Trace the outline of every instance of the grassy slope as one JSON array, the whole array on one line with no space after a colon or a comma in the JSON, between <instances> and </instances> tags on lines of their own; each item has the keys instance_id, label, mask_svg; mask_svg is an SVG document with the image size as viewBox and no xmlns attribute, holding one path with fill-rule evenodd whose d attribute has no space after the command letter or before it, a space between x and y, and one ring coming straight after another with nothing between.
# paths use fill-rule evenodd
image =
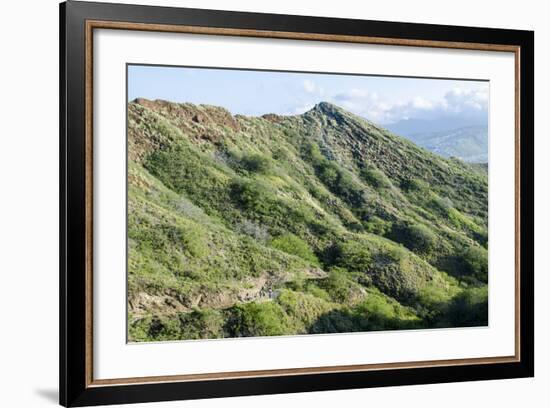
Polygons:
<instances>
[{"instance_id":1,"label":"grassy slope","mask_svg":"<svg viewBox=\"0 0 550 408\"><path fill-rule=\"evenodd\" d=\"M232 116L222 108L142 100L129 103L129 305L130 339L135 341L331 332L486 324L487 175L458 161L444 160L366 121L324 102L303 115L287 117L270 115L260 118Z\"/></svg>"}]
</instances>

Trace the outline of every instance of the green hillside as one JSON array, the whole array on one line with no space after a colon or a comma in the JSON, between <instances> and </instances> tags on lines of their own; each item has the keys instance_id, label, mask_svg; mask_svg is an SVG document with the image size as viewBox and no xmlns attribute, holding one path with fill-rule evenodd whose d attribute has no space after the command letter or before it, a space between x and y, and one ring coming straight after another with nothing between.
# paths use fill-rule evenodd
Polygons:
<instances>
[{"instance_id":1,"label":"green hillside","mask_svg":"<svg viewBox=\"0 0 550 408\"><path fill-rule=\"evenodd\" d=\"M326 102L301 115L252 117L234 116L220 107L138 99L128 104L128 261L129 341L146 341L442 327L487 325L487 173L459 161L441 158L369 122Z\"/></svg>"}]
</instances>

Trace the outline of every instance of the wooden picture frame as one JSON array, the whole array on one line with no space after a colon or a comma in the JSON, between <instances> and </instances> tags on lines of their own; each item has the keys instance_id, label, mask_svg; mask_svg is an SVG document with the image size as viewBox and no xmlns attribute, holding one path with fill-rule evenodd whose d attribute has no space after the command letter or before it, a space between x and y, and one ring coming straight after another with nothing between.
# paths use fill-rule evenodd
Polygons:
<instances>
[{"instance_id":1,"label":"wooden picture frame","mask_svg":"<svg viewBox=\"0 0 550 408\"><path fill-rule=\"evenodd\" d=\"M534 33L525 31L312 17L126 5L69 1L60 5L60 303L60 403L65 406L79 406L313 391L525 377L534 376L534 166ZM515 169L516 230L515 353L511 356L360 365L350 365L185 375L178 376L132 377L116 379L93 379L93 362L93 196L93 32L103 28L121 30L287 39L456 49L514 53L516 67L515 90L515 130L516 146Z\"/></svg>"}]
</instances>

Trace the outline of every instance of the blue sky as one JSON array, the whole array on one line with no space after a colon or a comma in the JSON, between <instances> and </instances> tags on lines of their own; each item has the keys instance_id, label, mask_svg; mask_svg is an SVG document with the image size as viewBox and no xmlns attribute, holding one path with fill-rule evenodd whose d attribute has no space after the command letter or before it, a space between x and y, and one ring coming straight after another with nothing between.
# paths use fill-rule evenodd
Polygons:
<instances>
[{"instance_id":1,"label":"blue sky","mask_svg":"<svg viewBox=\"0 0 550 408\"><path fill-rule=\"evenodd\" d=\"M137 97L222 106L234 114L257 116L267 113L287 114L297 114L305 112L321 101L328 101L377 123L389 124L408 119L440 120L445 118L464 119L467 124L486 124L489 92L489 82L469 81L330 74L321 74L173 67L130 65L128 69L128 101Z\"/></svg>"}]
</instances>

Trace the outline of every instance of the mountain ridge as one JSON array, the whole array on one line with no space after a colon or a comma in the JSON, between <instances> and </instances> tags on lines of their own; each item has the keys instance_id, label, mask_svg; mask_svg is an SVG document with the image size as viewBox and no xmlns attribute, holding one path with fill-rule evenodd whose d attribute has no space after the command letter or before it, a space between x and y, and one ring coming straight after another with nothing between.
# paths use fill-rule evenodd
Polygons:
<instances>
[{"instance_id":1,"label":"mountain ridge","mask_svg":"<svg viewBox=\"0 0 550 408\"><path fill-rule=\"evenodd\" d=\"M487 177L464 163L439 157L376 125L327 102L320 103L304 114L289 116L269 114L258 117L235 115L220 107L138 99L128 103L129 189L129 315L130 337L136 341L167 338L176 339L365 330L446 325L455 317L436 308L451 309L458 306L460 296L475 296L482 308L486 284L484 265L487 237ZM384 318L375 314L373 302L387 310ZM268 290L276 291L277 299L264 297ZM295 306L299 303L308 310L307 316ZM195 328L190 333L181 321Z\"/></svg>"}]
</instances>

